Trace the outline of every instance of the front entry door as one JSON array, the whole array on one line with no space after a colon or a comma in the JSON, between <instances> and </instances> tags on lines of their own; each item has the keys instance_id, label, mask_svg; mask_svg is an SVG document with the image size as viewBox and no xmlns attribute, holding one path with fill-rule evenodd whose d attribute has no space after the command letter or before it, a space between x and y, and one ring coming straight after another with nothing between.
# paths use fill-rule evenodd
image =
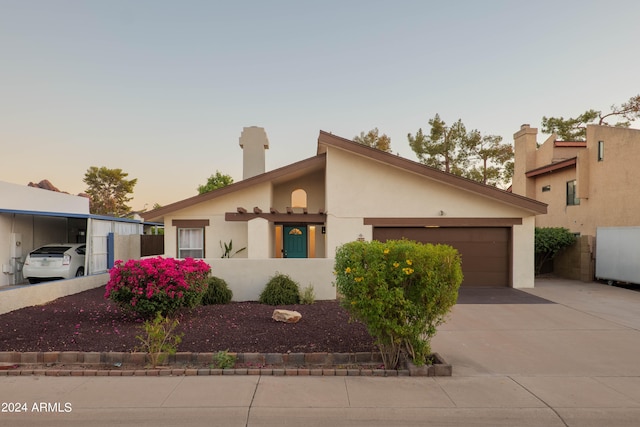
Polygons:
<instances>
[{"instance_id":1,"label":"front entry door","mask_svg":"<svg viewBox=\"0 0 640 427\"><path fill-rule=\"evenodd\" d=\"M306 226L284 226L283 228L284 240L284 249L284 258L307 258L307 230Z\"/></svg>"}]
</instances>

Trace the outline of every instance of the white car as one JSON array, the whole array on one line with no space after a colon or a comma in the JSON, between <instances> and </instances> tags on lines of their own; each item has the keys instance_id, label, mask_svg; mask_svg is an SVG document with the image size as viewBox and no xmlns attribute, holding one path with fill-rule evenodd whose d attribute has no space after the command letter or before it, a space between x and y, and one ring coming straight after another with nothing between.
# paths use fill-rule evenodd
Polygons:
<instances>
[{"instance_id":1,"label":"white car","mask_svg":"<svg viewBox=\"0 0 640 427\"><path fill-rule=\"evenodd\" d=\"M23 268L23 277L33 284L42 281L65 279L82 276L84 275L85 258L86 244L69 244L51 244L45 245L29 253L25 260Z\"/></svg>"}]
</instances>

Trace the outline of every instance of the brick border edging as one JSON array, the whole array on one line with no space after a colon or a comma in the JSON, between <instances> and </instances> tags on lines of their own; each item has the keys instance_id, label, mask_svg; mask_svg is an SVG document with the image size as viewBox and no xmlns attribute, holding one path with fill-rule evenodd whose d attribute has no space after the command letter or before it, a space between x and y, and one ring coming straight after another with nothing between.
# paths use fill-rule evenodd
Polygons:
<instances>
[{"instance_id":1,"label":"brick border edging","mask_svg":"<svg viewBox=\"0 0 640 427\"><path fill-rule=\"evenodd\" d=\"M193 364L208 364L213 362L214 353L201 353L179 352L173 355L169 355L167 364L164 368L142 369L134 369L146 365L147 353L103 352L55 352L0 352L0 364L7 368L0 371L0 376L29 375L62 376L160 376L239 375L306 376L370 376L385 377L408 376L452 376L452 367L437 353L432 354L437 363L418 367L411 364L405 369L392 370L371 368L341 368L342 365L373 364L383 363L378 352L348 353L232 353L236 358L236 363L247 367L228 369L178 367ZM21 368L21 365L49 365L45 368ZM56 364L77 366L81 369L66 368L56 369ZM295 366L315 366L300 368Z\"/></svg>"}]
</instances>

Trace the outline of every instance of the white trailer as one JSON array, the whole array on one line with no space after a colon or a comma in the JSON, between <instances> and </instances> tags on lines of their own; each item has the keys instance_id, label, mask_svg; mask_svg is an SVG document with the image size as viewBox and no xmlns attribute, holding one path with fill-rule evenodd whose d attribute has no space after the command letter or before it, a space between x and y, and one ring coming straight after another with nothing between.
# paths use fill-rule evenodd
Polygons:
<instances>
[{"instance_id":1,"label":"white trailer","mask_svg":"<svg viewBox=\"0 0 640 427\"><path fill-rule=\"evenodd\" d=\"M637 227L598 227L596 231L596 269L595 273L596 279L607 281L610 284L617 282L640 284L640 226Z\"/></svg>"}]
</instances>

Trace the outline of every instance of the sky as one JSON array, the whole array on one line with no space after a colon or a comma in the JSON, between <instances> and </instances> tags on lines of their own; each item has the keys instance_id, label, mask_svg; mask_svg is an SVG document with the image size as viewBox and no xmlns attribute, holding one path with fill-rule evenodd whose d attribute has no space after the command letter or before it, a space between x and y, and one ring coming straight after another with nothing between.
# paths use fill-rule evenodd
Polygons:
<instances>
[{"instance_id":1,"label":"sky","mask_svg":"<svg viewBox=\"0 0 640 427\"><path fill-rule=\"evenodd\" d=\"M438 114L448 125L460 119L468 129L501 136L509 144L523 123L539 128L543 116L574 117L589 109L606 111L640 93L640 1L563 0L336 1L96 0L0 0L0 181L22 184L48 179L61 190L74 194L85 191L84 175L91 166L121 169L137 181L130 206L135 210L150 209L155 204L166 205L196 195L198 187L217 171L242 179L242 153L238 140L244 126L264 127L271 145L265 156L268 171L315 155L320 129L349 139L376 127L391 138L392 152L416 161L406 137L421 128L428 133L428 120ZM548 137L539 132L539 143Z\"/></svg>"}]
</instances>

